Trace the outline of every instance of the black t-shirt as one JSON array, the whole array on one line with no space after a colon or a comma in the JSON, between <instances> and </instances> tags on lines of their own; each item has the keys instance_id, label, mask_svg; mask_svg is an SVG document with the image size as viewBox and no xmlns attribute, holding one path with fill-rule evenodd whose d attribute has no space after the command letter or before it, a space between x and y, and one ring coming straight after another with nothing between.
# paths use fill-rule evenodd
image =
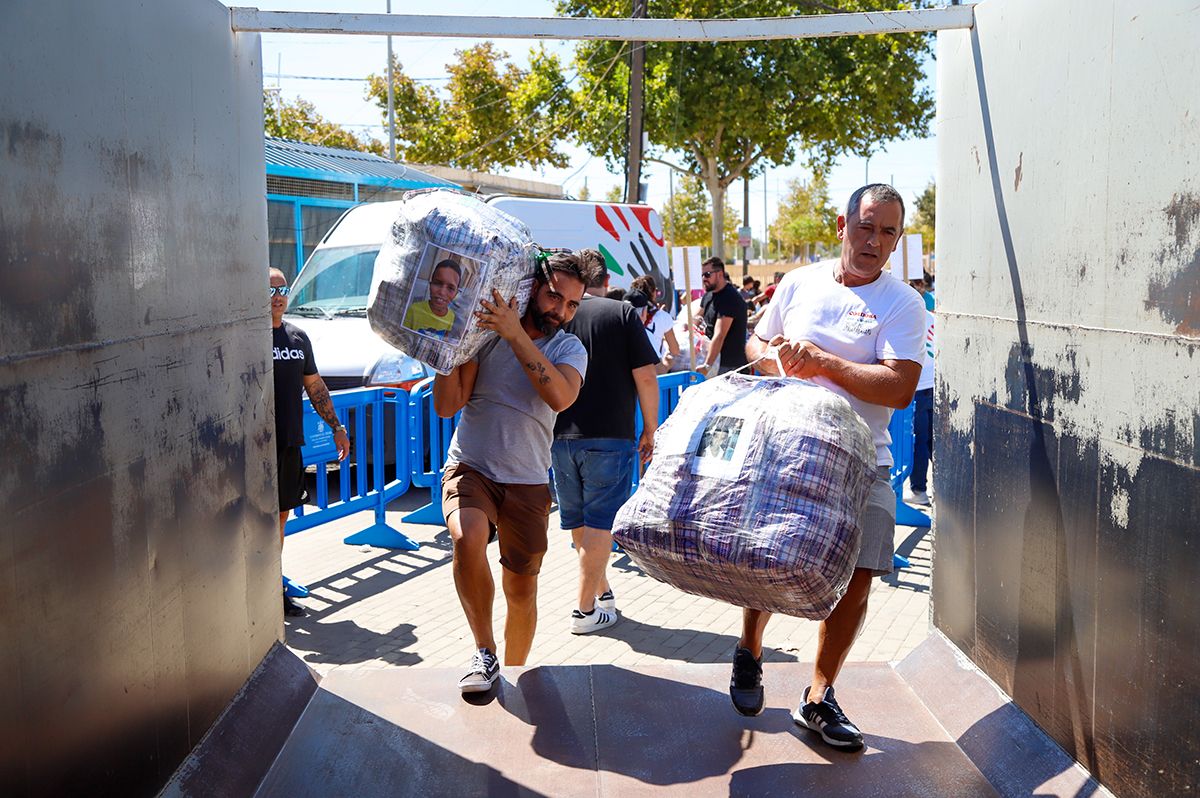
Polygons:
<instances>
[{"instance_id":1,"label":"black t-shirt","mask_svg":"<svg viewBox=\"0 0 1200 798\"><path fill-rule=\"evenodd\" d=\"M273 328L273 361L276 419L276 440L278 446L304 446L302 417L303 375L318 374L311 344L305 332L285 320L280 327Z\"/></svg>"},{"instance_id":2,"label":"black t-shirt","mask_svg":"<svg viewBox=\"0 0 1200 798\"><path fill-rule=\"evenodd\" d=\"M556 438L606 438L633 439L637 393L631 370L659 362L637 312L630 304L600 297L586 296L574 317L563 329L578 336L589 354L587 372L579 396L573 405L558 415L554 431Z\"/></svg>"},{"instance_id":3,"label":"black t-shirt","mask_svg":"<svg viewBox=\"0 0 1200 798\"><path fill-rule=\"evenodd\" d=\"M741 368L747 364L745 352L747 332L747 304L732 284L728 282L725 287L719 291L706 293L702 300L702 313L705 324L705 333L710 339L714 336L718 317L725 316L733 319L732 325L723 343L720 355L719 373L723 373Z\"/></svg>"}]
</instances>

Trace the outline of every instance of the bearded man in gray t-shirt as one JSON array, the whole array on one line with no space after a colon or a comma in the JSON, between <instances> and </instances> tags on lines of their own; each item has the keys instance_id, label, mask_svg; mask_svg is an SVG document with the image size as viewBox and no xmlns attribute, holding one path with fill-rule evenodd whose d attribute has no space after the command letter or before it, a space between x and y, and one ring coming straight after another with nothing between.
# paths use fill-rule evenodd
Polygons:
<instances>
[{"instance_id":1,"label":"bearded man in gray t-shirt","mask_svg":"<svg viewBox=\"0 0 1200 798\"><path fill-rule=\"evenodd\" d=\"M447 418L464 411L451 443L443 478L443 507L453 543L453 574L458 595L474 637L476 651L467 674L458 683L463 693L489 690L498 677L499 665L492 621L494 585L485 553L492 528L498 532L503 589L508 608L505 630L505 665L525 664L536 627L536 579L546 550L550 497L547 477L556 415L576 401L586 371L588 354L578 338L559 329L573 318L595 267L587 266L571 253L558 253L539 265L534 290L524 315L518 315L515 301L493 292L492 301L483 300L476 317L480 326L495 331L498 337L473 359L434 381L433 393L435 412Z\"/></svg>"}]
</instances>

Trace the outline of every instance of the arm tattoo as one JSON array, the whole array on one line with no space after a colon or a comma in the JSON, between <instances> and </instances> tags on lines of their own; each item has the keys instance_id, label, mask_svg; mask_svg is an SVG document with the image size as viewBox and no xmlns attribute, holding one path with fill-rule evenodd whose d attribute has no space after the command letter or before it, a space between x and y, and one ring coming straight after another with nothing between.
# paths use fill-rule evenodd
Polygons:
<instances>
[{"instance_id":1,"label":"arm tattoo","mask_svg":"<svg viewBox=\"0 0 1200 798\"><path fill-rule=\"evenodd\" d=\"M544 385L550 382L551 378L546 373L545 367L542 364L532 361L525 364L525 367L535 374L538 374L538 382L540 385Z\"/></svg>"},{"instance_id":2,"label":"arm tattoo","mask_svg":"<svg viewBox=\"0 0 1200 798\"><path fill-rule=\"evenodd\" d=\"M341 423L338 419L328 390L322 379L318 378L307 390L313 409L332 427L337 427Z\"/></svg>"}]
</instances>

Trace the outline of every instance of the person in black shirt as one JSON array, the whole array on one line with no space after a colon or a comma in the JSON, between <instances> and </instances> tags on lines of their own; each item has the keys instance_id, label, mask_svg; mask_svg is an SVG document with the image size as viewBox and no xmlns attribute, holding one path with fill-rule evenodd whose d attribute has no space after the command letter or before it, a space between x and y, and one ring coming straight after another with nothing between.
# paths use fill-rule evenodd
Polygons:
<instances>
[{"instance_id":1,"label":"person in black shirt","mask_svg":"<svg viewBox=\"0 0 1200 798\"><path fill-rule=\"evenodd\" d=\"M703 286L707 292L701 303L706 335L712 340L704 363L697 366L697 370L707 374L716 360L720 356L719 373L734 371L748 365L745 350L746 345L748 312L746 302L728 279L723 261L717 257L712 257L702 263L701 272Z\"/></svg>"},{"instance_id":2,"label":"person in black shirt","mask_svg":"<svg viewBox=\"0 0 1200 798\"><path fill-rule=\"evenodd\" d=\"M572 612L571 633L584 634L612 626L618 619L614 597L604 572L612 549L611 529L616 512L629 496L635 463L634 403L640 403L644 428L636 447L643 463L649 461L658 420L657 354L650 344L639 315L631 304L605 298L609 276L600 252L584 249L578 257L597 266L603 278L589 288L573 320L563 328L580 338L589 355L586 376L576 402L557 417L552 462L562 528L570 531L578 554L580 573L578 607Z\"/></svg>"},{"instance_id":3,"label":"person in black shirt","mask_svg":"<svg viewBox=\"0 0 1200 798\"><path fill-rule=\"evenodd\" d=\"M271 268L269 272L271 310L273 333L273 369L275 396L275 428L277 449L279 510L279 531L282 545L286 520L291 509L303 503L305 495L301 449L304 444L301 389L307 392L314 410L334 429L334 439L340 462L348 455L350 447L346 430L337 417L329 391L318 373L310 341L305 333L282 318L287 308L289 290L285 276L280 270ZM285 594L283 598L284 614L293 617L303 616L306 611Z\"/></svg>"}]
</instances>

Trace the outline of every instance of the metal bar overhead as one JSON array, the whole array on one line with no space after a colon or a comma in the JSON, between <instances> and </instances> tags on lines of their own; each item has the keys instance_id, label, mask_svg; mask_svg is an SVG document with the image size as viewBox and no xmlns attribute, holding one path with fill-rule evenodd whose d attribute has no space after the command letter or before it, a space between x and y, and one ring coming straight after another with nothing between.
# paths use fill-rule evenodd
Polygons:
<instances>
[{"instance_id":1,"label":"metal bar overhead","mask_svg":"<svg viewBox=\"0 0 1200 798\"><path fill-rule=\"evenodd\" d=\"M764 18L691 20L683 19L477 17L473 16L361 14L320 12L268 11L245 7L230 8L231 26L234 31L389 36L416 36L509 39L615 40L622 41L744 41L918 32L972 28L974 19L973 4L928 9Z\"/></svg>"}]
</instances>

